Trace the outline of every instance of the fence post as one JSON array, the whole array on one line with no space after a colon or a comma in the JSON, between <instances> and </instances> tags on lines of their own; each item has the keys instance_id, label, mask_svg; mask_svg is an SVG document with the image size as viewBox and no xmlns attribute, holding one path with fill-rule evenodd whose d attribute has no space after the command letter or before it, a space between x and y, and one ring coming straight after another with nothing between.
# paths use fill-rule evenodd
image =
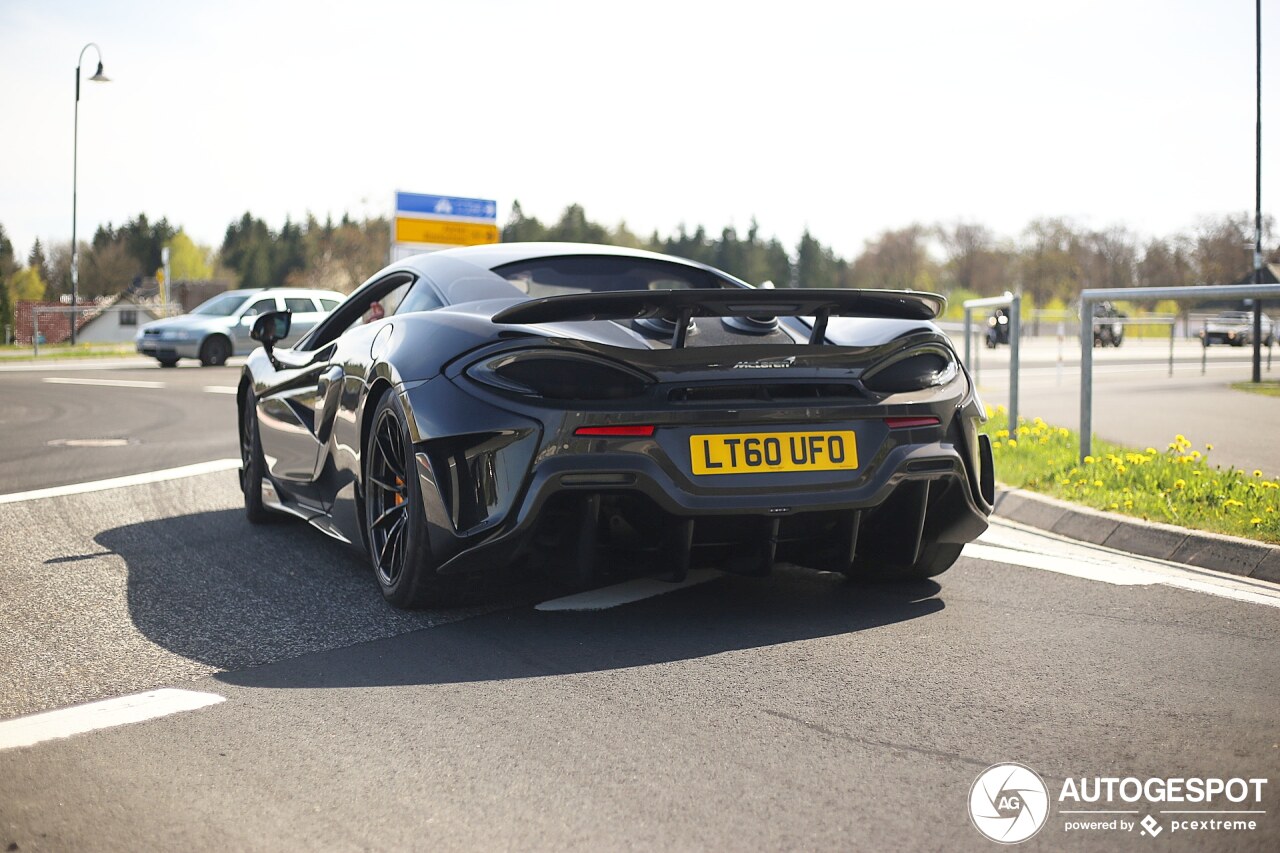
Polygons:
<instances>
[{"instance_id":1,"label":"fence post","mask_svg":"<svg viewBox=\"0 0 1280 853\"><path fill-rule=\"evenodd\" d=\"M1080 309L1081 313L1080 336L1081 350L1080 442L1080 461L1091 454L1092 406L1093 319L1092 302L1082 297Z\"/></svg>"},{"instance_id":2,"label":"fence post","mask_svg":"<svg viewBox=\"0 0 1280 853\"><path fill-rule=\"evenodd\" d=\"M1057 327L1057 358L1056 383L1058 386L1062 385L1064 357L1065 322L1059 321Z\"/></svg>"},{"instance_id":3,"label":"fence post","mask_svg":"<svg viewBox=\"0 0 1280 853\"><path fill-rule=\"evenodd\" d=\"M964 327L964 362L967 368L970 362L971 352L972 324L972 318L971 309L965 306L963 315Z\"/></svg>"},{"instance_id":4,"label":"fence post","mask_svg":"<svg viewBox=\"0 0 1280 853\"><path fill-rule=\"evenodd\" d=\"M33 323L33 334L32 338L33 348L33 357L39 357L39 329L38 320L40 311L38 307L33 307L32 311Z\"/></svg>"},{"instance_id":5,"label":"fence post","mask_svg":"<svg viewBox=\"0 0 1280 853\"><path fill-rule=\"evenodd\" d=\"M1018 385L1020 342L1021 308L1021 294L1017 293L1012 296L1009 319L1010 327L1009 411L1010 433L1016 436L1018 420Z\"/></svg>"},{"instance_id":6,"label":"fence post","mask_svg":"<svg viewBox=\"0 0 1280 853\"><path fill-rule=\"evenodd\" d=\"M1169 363L1168 374L1170 378L1173 376L1174 368L1175 328L1176 330L1176 318L1170 321L1169 332Z\"/></svg>"}]
</instances>

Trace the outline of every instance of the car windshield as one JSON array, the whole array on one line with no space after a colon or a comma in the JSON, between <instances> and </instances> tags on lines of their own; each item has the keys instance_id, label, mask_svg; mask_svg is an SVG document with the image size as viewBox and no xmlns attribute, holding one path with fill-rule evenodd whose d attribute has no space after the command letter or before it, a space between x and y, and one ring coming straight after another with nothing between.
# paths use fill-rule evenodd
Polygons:
<instances>
[{"instance_id":1,"label":"car windshield","mask_svg":"<svg viewBox=\"0 0 1280 853\"><path fill-rule=\"evenodd\" d=\"M228 316L234 313L253 294L240 294L224 293L205 302L193 309L192 314L219 316Z\"/></svg>"},{"instance_id":2,"label":"car windshield","mask_svg":"<svg viewBox=\"0 0 1280 853\"><path fill-rule=\"evenodd\" d=\"M1229 311L1228 312L1224 312L1220 315L1220 319L1237 320L1251 319L1251 315L1246 312L1235 312Z\"/></svg>"},{"instance_id":3,"label":"car windshield","mask_svg":"<svg viewBox=\"0 0 1280 853\"><path fill-rule=\"evenodd\" d=\"M724 287L727 283L708 271L652 259L609 256L566 256L526 260L498 267L492 270L533 298L566 294L645 290L675 290Z\"/></svg>"}]
</instances>

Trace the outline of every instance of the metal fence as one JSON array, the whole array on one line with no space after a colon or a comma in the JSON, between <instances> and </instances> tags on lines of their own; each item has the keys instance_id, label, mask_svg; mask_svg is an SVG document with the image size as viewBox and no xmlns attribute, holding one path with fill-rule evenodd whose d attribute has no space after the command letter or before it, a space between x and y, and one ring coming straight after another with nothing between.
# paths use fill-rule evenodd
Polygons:
<instances>
[{"instance_id":1,"label":"metal fence","mask_svg":"<svg viewBox=\"0 0 1280 853\"><path fill-rule=\"evenodd\" d=\"M964 360L967 367L971 362L973 334L972 318L974 309L989 308L1008 308L1010 357L1009 376L1009 420L1011 431L1017 428L1018 396L1018 379L1020 348L1020 332L1021 294L1007 292L1002 296L967 300L963 303L964 313Z\"/></svg>"},{"instance_id":2,"label":"metal fence","mask_svg":"<svg viewBox=\"0 0 1280 853\"><path fill-rule=\"evenodd\" d=\"M1142 297L1156 300L1197 301L1227 299L1261 299L1280 296L1280 285L1205 285L1196 286L1143 289ZM1079 337L1081 349L1080 414L1080 460L1092 453L1092 411L1094 334L1090 323L1081 323ZM1092 317L1094 304L1098 302L1131 298L1132 288L1113 289L1087 289L1081 292L1081 317ZM1094 318L1094 324L1111 322L1114 318ZM1172 357L1173 335L1171 331L1170 340L1170 371L1172 374ZM1255 348L1260 346L1260 341L1254 341ZM1202 373L1204 369L1204 358L1202 354Z\"/></svg>"}]
</instances>

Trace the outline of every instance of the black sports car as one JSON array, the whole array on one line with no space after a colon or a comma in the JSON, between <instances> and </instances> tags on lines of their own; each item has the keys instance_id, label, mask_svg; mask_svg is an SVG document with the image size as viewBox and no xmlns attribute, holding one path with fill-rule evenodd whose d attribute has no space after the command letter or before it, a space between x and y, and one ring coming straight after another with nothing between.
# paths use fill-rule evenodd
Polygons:
<instances>
[{"instance_id":1,"label":"black sports car","mask_svg":"<svg viewBox=\"0 0 1280 853\"><path fill-rule=\"evenodd\" d=\"M565 568L584 581L624 552L675 578L706 562L731 571L766 574L779 560L868 578L918 578L940 574L986 527L994 496L990 443L976 430L985 412L949 341L932 322L945 302L937 295L901 291L757 289L711 267L644 251L575 244L499 244L442 251L396 262L376 274L291 349L273 348L290 324L286 311L261 316L253 334L264 346L248 357L239 389L241 478L248 518L261 523L274 511L300 516L331 537L366 549L386 600L402 608L444 603L467 575L498 565Z\"/></svg>"}]
</instances>

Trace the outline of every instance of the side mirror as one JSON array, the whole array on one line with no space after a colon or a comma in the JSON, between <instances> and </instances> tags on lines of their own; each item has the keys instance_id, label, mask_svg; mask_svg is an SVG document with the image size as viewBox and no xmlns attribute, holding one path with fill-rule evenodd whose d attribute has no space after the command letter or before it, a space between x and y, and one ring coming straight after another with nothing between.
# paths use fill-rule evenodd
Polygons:
<instances>
[{"instance_id":1,"label":"side mirror","mask_svg":"<svg viewBox=\"0 0 1280 853\"><path fill-rule=\"evenodd\" d=\"M250 334L252 339L261 343L269 354L276 343L287 337L291 327L291 311L272 311L259 315L253 324Z\"/></svg>"}]
</instances>

